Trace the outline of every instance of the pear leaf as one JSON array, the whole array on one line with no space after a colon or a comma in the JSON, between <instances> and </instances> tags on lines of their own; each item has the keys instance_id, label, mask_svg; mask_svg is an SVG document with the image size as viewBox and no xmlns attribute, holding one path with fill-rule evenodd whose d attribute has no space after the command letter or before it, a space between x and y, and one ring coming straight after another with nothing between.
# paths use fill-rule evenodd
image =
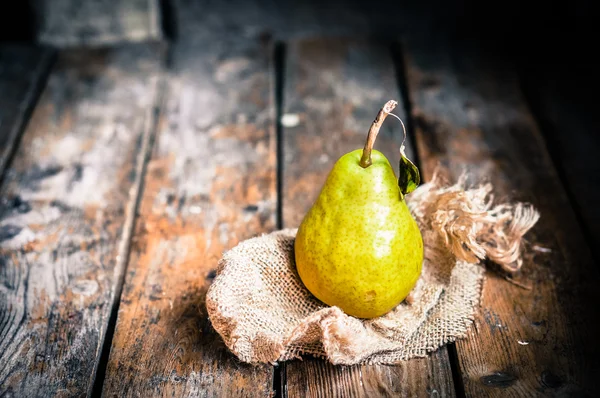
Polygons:
<instances>
[{"instance_id":1,"label":"pear leaf","mask_svg":"<svg viewBox=\"0 0 600 398\"><path fill-rule=\"evenodd\" d=\"M420 183L420 174L419 170L415 164L407 158L404 152L404 148L403 145L400 151L401 156L399 164L399 175L398 184L403 195L410 193L415 190Z\"/></svg>"}]
</instances>

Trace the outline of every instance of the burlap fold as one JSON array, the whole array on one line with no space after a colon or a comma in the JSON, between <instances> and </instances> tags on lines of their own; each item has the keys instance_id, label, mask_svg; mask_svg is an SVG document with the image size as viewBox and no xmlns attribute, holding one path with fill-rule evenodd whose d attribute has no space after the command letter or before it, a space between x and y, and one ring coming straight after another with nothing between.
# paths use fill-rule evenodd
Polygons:
<instances>
[{"instance_id":1,"label":"burlap fold","mask_svg":"<svg viewBox=\"0 0 600 398\"><path fill-rule=\"evenodd\" d=\"M207 294L207 309L212 324L230 350L242 361L252 363L275 363L310 354L328 359L332 364L391 364L414 357L423 356L445 344L465 336L480 300L484 270L478 263L480 259L490 258L508 271L519 269L522 237L538 221L539 215L533 207L522 203L493 205L490 184L467 189L464 177L451 187L437 176L407 197L409 207L423 234L425 254L422 275L408 298L391 312L381 317L369 320L357 319L319 301L304 287L295 269L293 248L296 230L284 230L247 240L225 253L218 266L217 275Z\"/></svg>"}]
</instances>

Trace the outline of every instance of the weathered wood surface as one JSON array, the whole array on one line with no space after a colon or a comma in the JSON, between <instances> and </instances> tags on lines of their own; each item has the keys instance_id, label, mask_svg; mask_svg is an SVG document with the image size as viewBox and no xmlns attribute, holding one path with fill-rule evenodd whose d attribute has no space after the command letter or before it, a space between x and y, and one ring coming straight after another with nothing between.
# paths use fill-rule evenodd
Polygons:
<instances>
[{"instance_id":1,"label":"weathered wood surface","mask_svg":"<svg viewBox=\"0 0 600 398\"><path fill-rule=\"evenodd\" d=\"M33 0L32 4L35 17L37 36L38 41L45 44L61 47L74 46L103 46L126 42L161 39L162 35L160 24L161 20L159 5L159 0L96 0L92 1L70 0Z\"/></svg>"},{"instance_id":2,"label":"weathered wood surface","mask_svg":"<svg viewBox=\"0 0 600 398\"><path fill-rule=\"evenodd\" d=\"M52 63L53 53L50 49L39 48L16 45L0 45L0 177L2 175L8 160L15 149L15 145L27 122L30 114L38 98Z\"/></svg>"},{"instance_id":3,"label":"weathered wood surface","mask_svg":"<svg viewBox=\"0 0 600 398\"><path fill-rule=\"evenodd\" d=\"M588 234L597 258L600 252L596 249L600 243L600 168L597 158L600 142L596 121L598 86L596 79L597 70L591 62L578 64L567 58L568 65L546 63L529 68L522 78L528 98L546 136L553 159L560 173L561 179Z\"/></svg>"},{"instance_id":4,"label":"weathered wood surface","mask_svg":"<svg viewBox=\"0 0 600 398\"><path fill-rule=\"evenodd\" d=\"M43 396L82 396L90 393L117 282L122 276L123 238L134 215L130 205L138 194L133 182L137 175L136 162L147 116L153 105L159 54L155 46L127 46L109 51L62 53L49 78L48 83L33 114L1 188L0 232L0 395L24 397Z\"/></svg>"},{"instance_id":5,"label":"weathered wood surface","mask_svg":"<svg viewBox=\"0 0 600 398\"><path fill-rule=\"evenodd\" d=\"M172 70L168 82L166 102L161 111L154 151L148 164L138 221L103 391L103 396L270 396L273 385L273 369L271 365L251 366L240 362L227 350L218 334L213 330L206 313L205 296L223 252L241 240L275 229L276 212L276 149L272 92L272 49L268 42L253 35L216 35L202 24L195 28L184 23L180 26L185 32L173 50Z\"/></svg>"},{"instance_id":6,"label":"weathered wood surface","mask_svg":"<svg viewBox=\"0 0 600 398\"><path fill-rule=\"evenodd\" d=\"M286 364L286 384L281 386L282 396L297 397L410 397L450 397L455 396L450 366L447 357L446 350L436 352L427 358L417 359L393 366L333 366L321 360L310 358L306 358L301 362L296 361Z\"/></svg>"},{"instance_id":7,"label":"weathered wood surface","mask_svg":"<svg viewBox=\"0 0 600 398\"><path fill-rule=\"evenodd\" d=\"M283 134L283 227L297 227L317 196L332 166L341 155L363 146L368 129L377 112L389 98L400 100L392 59L388 48L377 43L332 39L291 41L287 53L284 97ZM454 389L447 351L444 347L427 358L405 362L397 366L334 366L324 361L307 357L302 361L292 361L283 368L285 374L282 380L288 383L281 388L290 396L426 396L431 395L454 396ZM399 160L399 149L402 139L402 127L398 121L391 118L385 122L374 148L382 151L392 163ZM404 118L403 107L401 103L394 113ZM412 153L412 145L408 142L408 152Z\"/></svg>"},{"instance_id":8,"label":"weathered wood surface","mask_svg":"<svg viewBox=\"0 0 600 398\"><path fill-rule=\"evenodd\" d=\"M484 52L466 48L437 37L429 41L407 40L407 72L419 153L424 177L430 179L437 164L453 179L457 178L466 166L474 182L487 180L493 183L496 198L529 201L539 209L542 216L537 226L530 232L522 271L517 278L521 284L531 286L530 290L523 289L489 272L485 285L481 309L467 338L457 342L457 352L465 391L468 396L499 396L570 395L584 392L592 396L600 367L597 336L598 270L545 148L545 144L522 96L512 66L501 59L484 58Z\"/></svg>"}]
</instances>

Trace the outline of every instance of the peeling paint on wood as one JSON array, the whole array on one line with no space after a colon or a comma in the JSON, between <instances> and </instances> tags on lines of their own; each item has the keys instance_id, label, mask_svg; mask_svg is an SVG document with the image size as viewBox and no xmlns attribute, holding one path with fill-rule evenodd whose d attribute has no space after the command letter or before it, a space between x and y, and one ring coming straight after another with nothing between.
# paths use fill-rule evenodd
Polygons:
<instances>
[{"instance_id":1,"label":"peeling paint on wood","mask_svg":"<svg viewBox=\"0 0 600 398\"><path fill-rule=\"evenodd\" d=\"M0 228L12 228L13 233L0 243L0 365L0 395L31 396L76 396L89 394L104 335L116 282L113 272L126 218L134 216L125 212L126 204L136 199L128 177L133 170L139 150L137 142L143 132L148 109L153 107L161 55L158 46L141 45L101 51L77 51L62 53L34 112L1 189Z\"/></svg>"},{"instance_id":2,"label":"peeling paint on wood","mask_svg":"<svg viewBox=\"0 0 600 398\"><path fill-rule=\"evenodd\" d=\"M161 113L154 151L148 165L144 190L103 391L104 396L167 396L269 396L272 391L272 366L252 366L241 363L229 352L207 318L205 296L222 253L242 240L274 229L276 209L276 153L271 78L271 47L258 36L221 36L199 29L184 38L173 47L173 70L168 80L168 93Z\"/></svg>"},{"instance_id":3,"label":"peeling paint on wood","mask_svg":"<svg viewBox=\"0 0 600 398\"><path fill-rule=\"evenodd\" d=\"M292 41L288 50L284 97L285 114L298 115L298 123L284 127L283 221L285 227L297 227L317 196L335 161L343 154L363 147L369 127L380 108L389 99L401 100L390 52L387 47L366 41L327 39ZM281 388L291 396L313 397L328 396L423 396L428 395L455 396L447 350L443 347L426 358L413 360L394 366L334 366L320 359L306 358L302 361L293 361L286 364L284 369L287 385ZM397 164L403 135L400 123L390 118L383 126L374 147L383 152L392 164ZM394 112L406 121L402 103ZM412 159L413 148L409 141L406 149Z\"/></svg>"},{"instance_id":4,"label":"peeling paint on wood","mask_svg":"<svg viewBox=\"0 0 600 398\"><path fill-rule=\"evenodd\" d=\"M472 182L492 182L496 199L530 201L541 211L541 220L528 235L522 271L515 278L533 288L526 290L507 282L503 278L489 271L483 292L482 308L468 337L455 343L466 394L470 396L507 396L560 395L558 380L594 395L596 379L593 373L600 369L597 333L599 326L594 303L599 302L599 275L572 209L546 150L545 144L519 89L514 67L504 59L490 57L481 49L432 33L428 38L409 37L406 44L408 81L415 119L417 141L424 177L430 179L437 165L454 181L464 170L469 171ZM536 245L550 249L543 252L531 250ZM543 377L551 373L550 383L544 383ZM430 82L434 79L437 83L432 90ZM530 342L524 346L520 341Z\"/></svg>"}]
</instances>

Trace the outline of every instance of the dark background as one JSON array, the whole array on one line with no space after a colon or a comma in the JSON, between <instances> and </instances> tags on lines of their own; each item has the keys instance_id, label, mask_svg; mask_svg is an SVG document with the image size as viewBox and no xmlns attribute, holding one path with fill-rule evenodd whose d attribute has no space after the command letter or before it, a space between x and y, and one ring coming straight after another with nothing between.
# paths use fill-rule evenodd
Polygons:
<instances>
[{"instance_id":1,"label":"dark background","mask_svg":"<svg viewBox=\"0 0 600 398\"><path fill-rule=\"evenodd\" d=\"M585 224L600 223L600 212L595 205L600 199L600 166L596 160L600 142L595 116L597 110L599 62L595 59L599 48L597 27L598 17L591 1L427 1L345 1L207 0L157 0L160 23L159 35L174 42L183 35L173 16L175 2L185 3L193 12L185 18L201 20L204 15L217 15L217 24L234 35L251 28L264 31L276 40L284 41L295 37L318 36L352 36L378 38L391 41L405 35L441 32L456 41L477 43L477 48L492 59L512 62L516 64L524 94L544 134L548 148L575 208ZM64 18L66 24L75 22L77 15L85 14L84 2L61 0L30 0L17 2L3 2L0 6L0 41L38 43L49 14L56 16L59 4L71 4L71 14ZM118 14L126 11L130 0L94 0L97 9ZM82 29L80 46L99 46L92 40L87 40ZM118 40L100 44L106 46L120 45ZM53 46L53 42L40 44Z\"/></svg>"},{"instance_id":2,"label":"dark background","mask_svg":"<svg viewBox=\"0 0 600 398\"><path fill-rule=\"evenodd\" d=\"M592 75L599 64L594 59L598 49L597 30L598 12L593 12L592 1L457 1L356 1L311 0L307 1L241 0L208 1L186 1L197 4L202 8L223 10L223 23L263 25L278 38L287 38L300 35L353 35L385 38L405 34L415 30L434 29L446 32L459 40L475 40L483 44L487 51L498 56L516 58L522 67L552 74L554 80L569 81L583 92L598 80ZM14 2L3 2L0 6L0 41L36 43L47 8L53 5L52 0L29 0ZM173 26L171 16L174 0L159 0L163 34L171 39L177 39L177 26ZM582 73L589 74L587 81L582 77ZM111 1L103 1L110 8Z\"/></svg>"},{"instance_id":3,"label":"dark background","mask_svg":"<svg viewBox=\"0 0 600 398\"><path fill-rule=\"evenodd\" d=\"M452 1L337 1L327 0L291 1L257 0L187 1L207 10L216 9L224 13L223 22L235 25L263 25L278 39L310 35L353 35L385 38L430 29L441 30L459 40L476 40L492 55L517 59L525 81L540 74L556 83L561 82L559 89L568 100L583 104L593 102L598 87L596 73L599 63L594 59L599 48L597 23L598 13L594 12L591 1ZM53 6L52 0L28 0L13 2L3 2L0 6L0 41L36 43L48 8ZM172 40L177 38L178 30L172 23L173 0L158 0L164 36ZM111 7L111 1L104 1L107 7Z\"/></svg>"}]
</instances>

